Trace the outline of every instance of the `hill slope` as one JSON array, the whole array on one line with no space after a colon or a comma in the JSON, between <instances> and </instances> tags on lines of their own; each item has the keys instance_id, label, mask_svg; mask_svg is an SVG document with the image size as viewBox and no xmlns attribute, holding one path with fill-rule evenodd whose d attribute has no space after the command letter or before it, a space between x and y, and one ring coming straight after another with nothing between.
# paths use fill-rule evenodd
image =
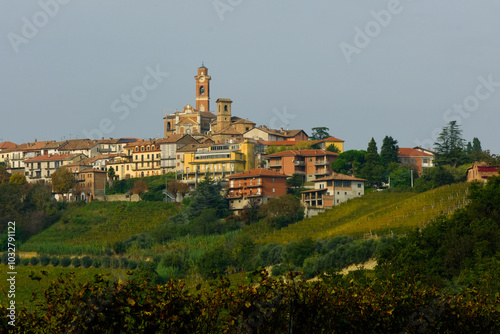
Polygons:
<instances>
[{"instance_id":1,"label":"hill slope","mask_svg":"<svg viewBox=\"0 0 500 334\"><path fill-rule=\"evenodd\" d=\"M328 239L338 235L349 235L355 237L361 237L375 233L381 234L388 233L406 233L416 227L423 226L440 215L449 213L467 204L468 184L461 183L442 187L423 193L372 193L360 198L356 198L316 216L299 222L273 232L268 231L256 232L256 241L260 243L276 242L283 244L309 237L313 239Z\"/></svg>"},{"instance_id":2,"label":"hill slope","mask_svg":"<svg viewBox=\"0 0 500 334\"><path fill-rule=\"evenodd\" d=\"M171 203L155 202L93 202L84 206L71 208L60 221L38 234L32 237L20 247L22 251L30 251L48 254L81 254L85 253L98 255L102 253L104 247L117 241L122 241L130 237L144 232L160 224L179 211L177 207Z\"/></svg>"}]
</instances>

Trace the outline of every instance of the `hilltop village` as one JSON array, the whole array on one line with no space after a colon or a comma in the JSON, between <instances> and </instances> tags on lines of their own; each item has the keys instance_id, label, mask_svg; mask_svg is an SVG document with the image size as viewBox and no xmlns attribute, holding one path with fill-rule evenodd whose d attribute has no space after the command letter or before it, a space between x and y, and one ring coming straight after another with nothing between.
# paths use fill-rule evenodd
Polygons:
<instances>
[{"instance_id":1,"label":"hilltop village","mask_svg":"<svg viewBox=\"0 0 500 334\"><path fill-rule=\"evenodd\" d=\"M300 178L306 190L302 192L302 203L311 215L364 194L366 180L349 175L332 172L331 165L344 150L344 140L336 138L325 132L311 136L302 129L272 129L233 114L231 98L217 98L214 110L210 103L210 77L208 69L202 65L195 76L195 106L188 104L181 110L164 117L164 138L152 139L126 138L79 139L59 141L36 141L17 145L10 142L0 143L0 163L4 163L9 174L23 173L29 183L50 182L53 174L59 168L69 169L82 186L65 194L55 194L59 199L76 200L106 200L106 182L111 181L160 175L175 172L181 181L192 186L207 177L226 184L226 196L230 204L230 209L236 213L247 205L251 200L263 205L270 198L286 194L288 185L287 180L294 176ZM419 175L427 168L433 167L435 156L433 151L419 147L409 148L398 148L397 158L401 164L409 165ZM472 173L478 173L478 168L488 168L477 165Z\"/></svg>"}]
</instances>

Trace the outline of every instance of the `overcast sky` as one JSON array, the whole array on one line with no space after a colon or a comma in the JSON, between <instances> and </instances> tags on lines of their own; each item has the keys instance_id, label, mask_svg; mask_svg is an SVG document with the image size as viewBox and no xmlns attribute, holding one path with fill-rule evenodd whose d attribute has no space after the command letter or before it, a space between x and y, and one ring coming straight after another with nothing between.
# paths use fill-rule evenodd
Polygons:
<instances>
[{"instance_id":1,"label":"overcast sky","mask_svg":"<svg viewBox=\"0 0 500 334\"><path fill-rule=\"evenodd\" d=\"M310 135L312 127L327 126L331 135L345 140L345 149L365 149L373 136L380 148L384 136L389 135L398 140L400 147L431 146L437 133L451 120L458 120L467 142L478 136L484 148L500 154L499 130L500 116L500 2L455 0L348 1L194 0L170 1L59 0L21 1L0 0L0 141L12 141L18 144L35 140L58 140L90 136L156 138L162 137L164 111L171 113L195 102L195 74L203 61L211 76L211 109L215 110L216 98L231 98L233 115L276 128L303 129Z\"/></svg>"}]
</instances>

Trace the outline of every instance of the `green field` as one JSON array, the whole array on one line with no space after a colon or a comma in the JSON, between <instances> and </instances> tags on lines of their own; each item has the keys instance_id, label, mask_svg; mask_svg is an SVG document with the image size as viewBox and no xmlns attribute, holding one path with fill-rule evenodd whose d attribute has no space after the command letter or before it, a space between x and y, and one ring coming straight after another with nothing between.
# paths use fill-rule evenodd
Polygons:
<instances>
[{"instance_id":1,"label":"green field","mask_svg":"<svg viewBox=\"0 0 500 334\"><path fill-rule=\"evenodd\" d=\"M36 292L40 298L42 296L41 291L45 290L51 282L61 274L65 275L74 272L76 276L75 283L83 283L93 281L95 275L101 274L106 276L107 279L115 281L126 281L129 277L126 269L118 269L90 268L86 269L81 267L79 268L48 267L36 266L16 266L15 297L16 307L20 308L24 307L29 308L34 307L34 303L31 301L33 292ZM8 296L4 293L0 291L0 305L7 305L8 301ZM0 264L0 269L4 274L10 271L6 264ZM32 280L29 276L33 271L36 275L41 276L42 280ZM8 286L5 280L1 284L2 289L8 293ZM47 276L39 274L43 270L47 272Z\"/></svg>"},{"instance_id":2,"label":"green field","mask_svg":"<svg viewBox=\"0 0 500 334\"><path fill-rule=\"evenodd\" d=\"M256 227L254 233L256 241L260 243L278 242L282 244L310 237L314 239L329 239L339 235L347 235L359 238L387 234L404 234L417 227L422 227L440 215L450 213L463 206L468 202L467 197L469 184L464 183L441 187L424 193L413 193L409 192L403 193L392 192L370 193L360 198L356 198L313 217L288 226L280 230L260 230Z\"/></svg>"},{"instance_id":3,"label":"green field","mask_svg":"<svg viewBox=\"0 0 500 334\"><path fill-rule=\"evenodd\" d=\"M46 254L86 254L101 255L106 247L117 241L122 241L132 236L145 232L167 220L171 216L179 212L179 208L172 203L154 202L139 202L93 202L81 207L70 207L61 220L42 232L32 237L19 247L21 251L34 252Z\"/></svg>"}]
</instances>

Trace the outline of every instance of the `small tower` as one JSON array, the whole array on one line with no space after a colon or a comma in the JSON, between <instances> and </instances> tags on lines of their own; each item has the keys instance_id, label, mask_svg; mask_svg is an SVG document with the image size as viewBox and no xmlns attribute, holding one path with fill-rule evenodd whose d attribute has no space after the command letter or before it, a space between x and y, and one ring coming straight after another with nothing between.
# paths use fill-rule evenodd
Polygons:
<instances>
[{"instance_id":1,"label":"small tower","mask_svg":"<svg viewBox=\"0 0 500 334\"><path fill-rule=\"evenodd\" d=\"M198 68L198 75L194 77L196 81L196 109L200 111L210 111L209 104L210 97L209 96L209 83L212 77L208 75L208 70L202 63L202 66Z\"/></svg>"},{"instance_id":2,"label":"small tower","mask_svg":"<svg viewBox=\"0 0 500 334\"><path fill-rule=\"evenodd\" d=\"M231 105L233 101L230 99L220 98L216 100L217 106L217 127L216 132L220 131L225 128L231 124Z\"/></svg>"}]
</instances>

